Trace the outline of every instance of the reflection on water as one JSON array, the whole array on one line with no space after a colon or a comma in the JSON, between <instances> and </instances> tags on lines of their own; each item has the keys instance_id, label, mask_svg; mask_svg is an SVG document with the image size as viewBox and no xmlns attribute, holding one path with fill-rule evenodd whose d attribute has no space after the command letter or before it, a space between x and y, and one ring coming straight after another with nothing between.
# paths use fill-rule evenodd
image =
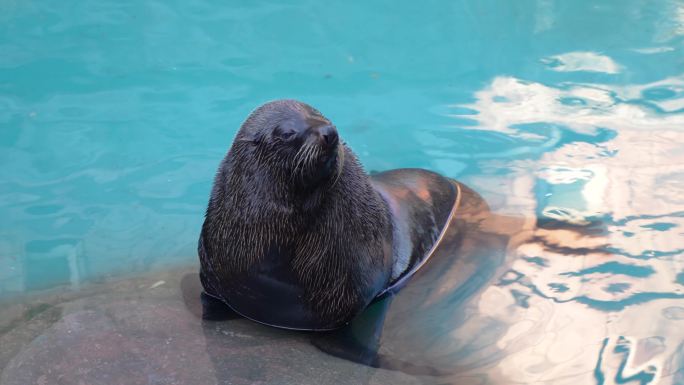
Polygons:
<instances>
[{"instance_id":1,"label":"reflection on water","mask_svg":"<svg viewBox=\"0 0 684 385\"><path fill-rule=\"evenodd\" d=\"M465 118L472 120L471 129L492 130L541 144L558 141L557 136L574 138L549 150L541 150L534 161L501 162L491 161L486 166L492 174L504 170L512 174L508 181L515 194L511 207L524 215L538 217L537 224L529 238L515 245L509 269L497 284L487 287L478 301L481 311L507 324L505 335L495 343L508 352L497 367L511 382L530 383L571 377L582 383L624 383L677 383L684 330L680 316L684 287L680 279L684 266L684 128L684 83L681 75L647 84L613 86L605 84L564 83L557 88L510 77L498 77L476 95L477 101L464 107L471 111ZM565 61L570 56L573 70L613 72L612 60L604 56L573 54L557 56Z\"/></svg>"},{"instance_id":2,"label":"reflection on water","mask_svg":"<svg viewBox=\"0 0 684 385\"><path fill-rule=\"evenodd\" d=\"M581 71L601 72L611 74L615 74L619 72L620 68L610 57L592 52L571 52L561 55L557 55L542 59L543 62L549 66L552 70L564 72Z\"/></svg>"}]
</instances>

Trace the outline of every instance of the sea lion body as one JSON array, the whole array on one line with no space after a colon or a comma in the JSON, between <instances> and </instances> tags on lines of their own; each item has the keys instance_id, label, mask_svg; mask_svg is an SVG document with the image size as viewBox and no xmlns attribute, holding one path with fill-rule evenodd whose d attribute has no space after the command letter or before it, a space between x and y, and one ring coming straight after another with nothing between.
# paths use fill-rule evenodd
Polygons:
<instances>
[{"instance_id":1,"label":"sea lion body","mask_svg":"<svg viewBox=\"0 0 684 385\"><path fill-rule=\"evenodd\" d=\"M342 327L380 295L385 295L402 285L411 271L423 261L447 224L458 195L456 183L431 172L414 169L388 171L369 177L349 148L339 140L335 127L316 110L300 102L285 100L265 104L253 112L240 129L232 146L217 172L198 246L202 284L207 294L220 300L244 317L276 327L303 330L328 330Z\"/></svg>"}]
</instances>

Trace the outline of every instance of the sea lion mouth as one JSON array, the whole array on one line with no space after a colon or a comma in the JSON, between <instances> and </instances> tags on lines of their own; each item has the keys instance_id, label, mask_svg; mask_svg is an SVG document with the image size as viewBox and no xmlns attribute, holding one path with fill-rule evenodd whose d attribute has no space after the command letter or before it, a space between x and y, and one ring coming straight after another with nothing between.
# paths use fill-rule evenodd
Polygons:
<instances>
[{"instance_id":1,"label":"sea lion mouth","mask_svg":"<svg viewBox=\"0 0 684 385\"><path fill-rule=\"evenodd\" d=\"M339 143L339 139L335 138L333 144L327 144L320 141L309 140L305 141L301 147L293 157L292 177L305 185L316 185L326 180L337 180L341 171L341 165L340 161L343 157L342 145Z\"/></svg>"}]
</instances>

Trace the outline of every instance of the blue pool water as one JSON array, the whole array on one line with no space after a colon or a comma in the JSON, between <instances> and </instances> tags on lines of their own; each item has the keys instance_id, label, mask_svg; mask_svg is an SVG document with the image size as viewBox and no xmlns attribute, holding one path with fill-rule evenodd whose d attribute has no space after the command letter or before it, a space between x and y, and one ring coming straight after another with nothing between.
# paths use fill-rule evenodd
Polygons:
<instances>
[{"instance_id":1,"label":"blue pool water","mask_svg":"<svg viewBox=\"0 0 684 385\"><path fill-rule=\"evenodd\" d=\"M480 193L498 215L523 218L526 228L509 246L498 283L481 288L474 306L481 316L504 321L505 328L492 343L507 353L497 359L497 374L486 383L684 383L684 3L680 1L503 1L339 2L335 4L303 0L268 4L202 1L66 1L55 2L9 1L0 2L0 300L60 286L76 291L106 277L136 275L196 264L196 244L213 175L242 120L259 104L277 98L297 98L314 106L330 118L369 171L406 167L424 167L466 182Z\"/></svg>"}]
</instances>

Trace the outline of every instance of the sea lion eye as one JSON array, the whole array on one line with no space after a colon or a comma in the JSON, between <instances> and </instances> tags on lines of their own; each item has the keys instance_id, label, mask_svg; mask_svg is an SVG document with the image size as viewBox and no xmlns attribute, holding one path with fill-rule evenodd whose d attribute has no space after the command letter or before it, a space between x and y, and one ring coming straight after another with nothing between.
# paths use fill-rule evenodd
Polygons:
<instances>
[{"instance_id":1,"label":"sea lion eye","mask_svg":"<svg viewBox=\"0 0 684 385\"><path fill-rule=\"evenodd\" d=\"M296 133L294 130L286 128L278 127L276 130L276 135L282 139L284 140L288 140L294 137L295 133Z\"/></svg>"}]
</instances>

